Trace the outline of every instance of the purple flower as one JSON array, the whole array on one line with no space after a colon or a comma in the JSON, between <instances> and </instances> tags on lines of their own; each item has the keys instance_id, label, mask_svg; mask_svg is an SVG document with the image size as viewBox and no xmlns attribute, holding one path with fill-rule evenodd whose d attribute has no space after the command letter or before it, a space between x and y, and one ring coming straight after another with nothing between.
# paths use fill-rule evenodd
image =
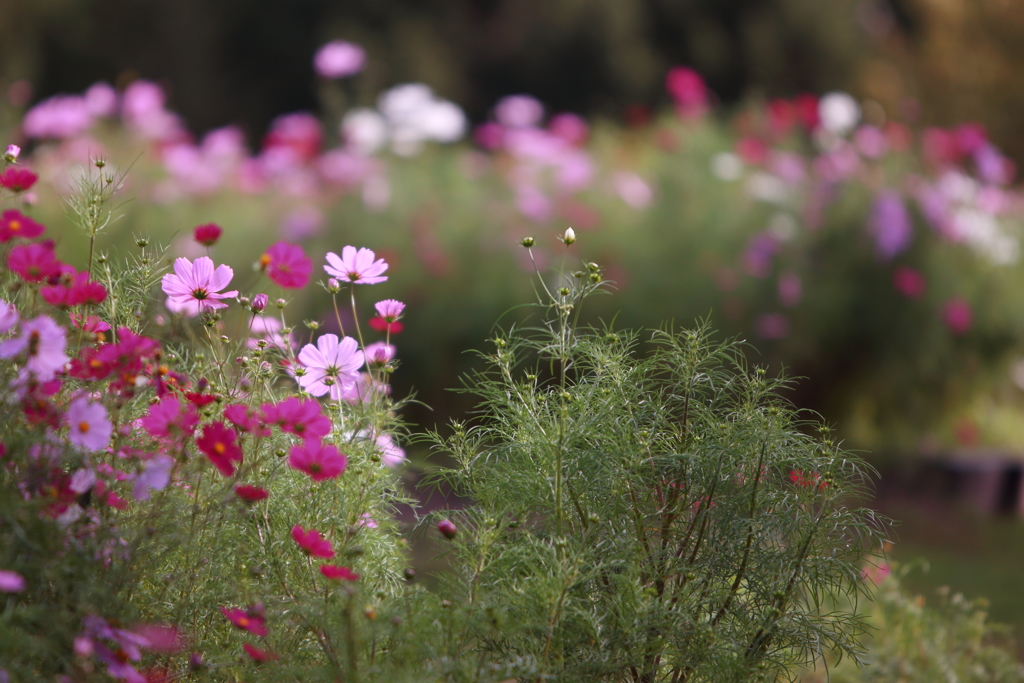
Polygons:
<instances>
[{"instance_id":1,"label":"purple flower","mask_svg":"<svg viewBox=\"0 0 1024 683\"><path fill-rule=\"evenodd\" d=\"M42 315L22 324L20 336L0 343L0 358L12 358L27 350L27 360L25 367L40 381L45 382L51 380L54 376L69 360L65 354L66 344L65 330L48 316Z\"/></svg>"},{"instance_id":2,"label":"purple flower","mask_svg":"<svg viewBox=\"0 0 1024 683\"><path fill-rule=\"evenodd\" d=\"M230 282L233 276L233 270L224 264L215 268L212 259L206 256L195 259L194 263L185 258L176 259L174 265L174 274L163 275L162 289L168 295L167 306L170 310L192 316L196 315L200 312L228 307L221 299L237 297L238 291L221 292Z\"/></svg>"},{"instance_id":3,"label":"purple flower","mask_svg":"<svg viewBox=\"0 0 1024 683\"><path fill-rule=\"evenodd\" d=\"M870 214L868 227L875 240L876 250L880 256L886 259L890 259L906 249L910 244L912 237L912 226L908 212L899 194L895 190L887 189L878 193Z\"/></svg>"},{"instance_id":4,"label":"purple flower","mask_svg":"<svg viewBox=\"0 0 1024 683\"><path fill-rule=\"evenodd\" d=\"M364 353L358 350L358 343L350 337L345 337L339 341L336 335L328 334L320 337L316 347L308 343L299 353L298 360L305 368L306 372L298 378L299 385L313 396L320 396L330 392L331 400L342 400L346 387L351 387L359 378L358 370L364 363Z\"/></svg>"},{"instance_id":5,"label":"purple flower","mask_svg":"<svg viewBox=\"0 0 1024 683\"><path fill-rule=\"evenodd\" d=\"M135 481L132 491L133 497L138 501L148 500L150 496L150 490L161 490L166 487L170 480L170 474L174 464L174 459L167 455L159 455L149 460L144 462L141 470L132 477Z\"/></svg>"},{"instance_id":6,"label":"purple flower","mask_svg":"<svg viewBox=\"0 0 1024 683\"><path fill-rule=\"evenodd\" d=\"M24 579L19 573L9 570L0 570L0 592L11 593L20 592L26 588L26 583Z\"/></svg>"},{"instance_id":7,"label":"purple flower","mask_svg":"<svg viewBox=\"0 0 1024 683\"><path fill-rule=\"evenodd\" d=\"M0 299L0 334L4 334L8 332L17 324L19 317L16 309L12 304Z\"/></svg>"},{"instance_id":8,"label":"purple flower","mask_svg":"<svg viewBox=\"0 0 1024 683\"><path fill-rule=\"evenodd\" d=\"M368 364L382 366L388 363L394 358L396 350L394 346L381 342L378 342L367 345L365 349L365 357Z\"/></svg>"},{"instance_id":9,"label":"purple flower","mask_svg":"<svg viewBox=\"0 0 1024 683\"><path fill-rule=\"evenodd\" d=\"M95 451L103 449L108 445L112 432L112 425L108 418L107 412L102 404L90 402L87 397L81 396L71 402L66 414L69 425L69 440L75 445L90 451Z\"/></svg>"},{"instance_id":10,"label":"purple flower","mask_svg":"<svg viewBox=\"0 0 1024 683\"><path fill-rule=\"evenodd\" d=\"M364 248L357 249L352 246L345 246L340 258L333 252L327 253L326 258L329 264L323 268L328 274L341 280L357 284L375 284L386 281L388 276L381 276L388 269L388 264L382 259L375 259L375 255L372 250Z\"/></svg>"},{"instance_id":11,"label":"purple flower","mask_svg":"<svg viewBox=\"0 0 1024 683\"><path fill-rule=\"evenodd\" d=\"M323 45L316 53L314 57L314 68L320 76L331 79L351 76L361 71L365 63L366 55L363 48L355 44L340 40L336 40Z\"/></svg>"},{"instance_id":12,"label":"purple flower","mask_svg":"<svg viewBox=\"0 0 1024 683\"><path fill-rule=\"evenodd\" d=\"M514 95L506 97L499 101L495 108L495 117L499 123L505 126L518 128L523 127L533 127L539 124L544 114L543 105L533 97L526 95Z\"/></svg>"}]
</instances>

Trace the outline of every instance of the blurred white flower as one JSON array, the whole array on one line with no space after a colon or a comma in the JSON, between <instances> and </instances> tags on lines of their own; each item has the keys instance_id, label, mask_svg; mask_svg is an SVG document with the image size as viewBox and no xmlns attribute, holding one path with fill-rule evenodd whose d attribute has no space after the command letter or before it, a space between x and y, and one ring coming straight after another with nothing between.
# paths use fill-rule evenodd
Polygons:
<instances>
[{"instance_id":1,"label":"blurred white flower","mask_svg":"<svg viewBox=\"0 0 1024 683\"><path fill-rule=\"evenodd\" d=\"M344 116L340 128L341 135L347 147L354 151L363 155L372 155L386 144L388 136L388 126L383 116L378 112L368 108L358 108L350 111Z\"/></svg>"},{"instance_id":2,"label":"blurred white flower","mask_svg":"<svg viewBox=\"0 0 1024 683\"><path fill-rule=\"evenodd\" d=\"M831 92L822 97L819 102L819 118L824 129L836 135L841 136L849 132L856 126L860 119L860 108L855 99L847 93L839 92Z\"/></svg>"},{"instance_id":3,"label":"blurred white flower","mask_svg":"<svg viewBox=\"0 0 1024 683\"><path fill-rule=\"evenodd\" d=\"M741 177L743 170L743 162L736 154L728 152L722 152L715 155L712 159L710 164L712 173L719 179L725 181L735 181Z\"/></svg>"}]
</instances>

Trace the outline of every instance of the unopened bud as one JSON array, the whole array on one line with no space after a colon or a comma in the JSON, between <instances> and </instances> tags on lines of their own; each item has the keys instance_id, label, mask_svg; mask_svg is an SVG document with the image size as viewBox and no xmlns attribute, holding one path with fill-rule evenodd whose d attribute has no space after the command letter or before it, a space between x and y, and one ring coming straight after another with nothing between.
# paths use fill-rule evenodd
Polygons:
<instances>
[{"instance_id":1,"label":"unopened bud","mask_svg":"<svg viewBox=\"0 0 1024 683\"><path fill-rule=\"evenodd\" d=\"M439 532L446 538L450 540L455 538L457 531L456 525L449 520L445 519L438 522L437 527Z\"/></svg>"},{"instance_id":2,"label":"unopened bud","mask_svg":"<svg viewBox=\"0 0 1024 683\"><path fill-rule=\"evenodd\" d=\"M330 278L327 283L327 292L334 294L339 293L341 289L341 285L338 280L334 278Z\"/></svg>"},{"instance_id":3,"label":"unopened bud","mask_svg":"<svg viewBox=\"0 0 1024 683\"><path fill-rule=\"evenodd\" d=\"M3 157L6 162L10 163L14 163L20 155L21 149L18 145L10 144L7 148L5 153Z\"/></svg>"},{"instance_id":4,"label":"unopened bud","mask_svg":"<svg viewBox=\"0 0 1024 683\"><path fill-rule=\"evenodd\" d=\"M282 309L287 305L287 301L284 299L280 298L275 301L275 305L280 309Z\"/></svg>"},{"instance_id":5,"label":"unopened bud","mask_svg":"<svg viewBox=\"0 0 1024 683\"><path fill-rule=\"evenodd\" d=\"M306 320L308 321L304 321L305 326L309 329L314 331L318 329L320 325L318 321L310 320Z\"/></svg>"},{"instance_id":6,"label":"unopened bud","mask_svg":"<svg viewBox=\"0 0 1024 683\"><path fill-rule=\"evenodd\" d=\"M576 241L576 236L574 231L571 227L565 230L562 240L567 246L572 244Z\"/></svg>"},{"instance_id":7,"label":"unopened bud","mask_svg":"<svg viewBox=\"0 0 1024 683\"><path fill-rule=\"evenodd\" d=\"M146 237L141 237L136 239L136 243L140 248L148 246L149 241Z\"/></svg>"},{"instance_id":8,"label":"unopened bud","mask_svg":"<svg viewBox=\"0 0 1024 683\"><path fill-rule=\"evenodd\" d=\"M96 168L102 169L106 166L106 162L103 158L98 158L94 160L94 164Z\"/></svg>"},{"instance_id":9,"label":"unopened bud","mask_svg":"<svg viewBox=\"0 0 1024 683\"><path fill-rule=\"evenodd\" d=\"M269 300L268 294L261 293L254 296L251 305L251 310L256 313L260 313L267 307Z\"/></svg>"},{"instance_id":10,"label":"unopened bud","mask_svg":"<svg viewBox=\"0 0 1024 683\"><path fill-rule=\"evenodd\" d=\"M532 247L536 240L532 237L526 237L521 240L521 246L528 248Z\"/></svg>"}]
</instances>

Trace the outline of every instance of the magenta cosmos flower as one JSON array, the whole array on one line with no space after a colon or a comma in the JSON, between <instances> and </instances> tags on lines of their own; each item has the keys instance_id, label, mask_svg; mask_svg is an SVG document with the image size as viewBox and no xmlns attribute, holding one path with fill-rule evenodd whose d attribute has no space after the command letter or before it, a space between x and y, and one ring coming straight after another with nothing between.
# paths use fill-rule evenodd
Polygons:
<instances>
[{"instance_id":1,"label":"magenta cosmos flower","mask_svg":"<svg viewBox=\"0 0 1024 683\"><path fill-rule=\"evenodd\" d=\"M356 341L349 337L342 338L340 343L336 335L329 334L319 337L316 347L311 344L305 345L298 355L298 359L305 369L305 374L298 377L299 385L312 396L321 396L329 392L332 400L341 400L345 389L359 380L358 370L364 364L364 356Z\"/></svg>"},{"instance_id":2,"label":"magenta cosmos flower","mask_svg":"<svg viewBox=\"0 0 1024 683\"><path fill-rule=\"evenodd\" d=\"M19 211L11 209L3 212L2 217L0 217L0 242L7 242L14 238L32 239L42 235L45 230L43 225L20 213Z\"/></svg>"},{"instance_id":3,"label":"magenta cosmos flower","mask_svg":"<svg viewBox=\"0 0 1024 683\"><path fill-rule=\"evenodd\" d=\"M240 609L229 609L225 607L220 608L222 613L235 627L249 632L261 637L266 637L268 634L268 630L262 617L248 613Z\"/></svg>"},{"instance_id":4,"label":"magenta cosmos flower","mask_svg":"<svg viewBox=\"0 0 1024 683\"><path fill-rule=\"evenodd\" d=\"M375 259L375 254L372 250L364 248L357 249L351 245L343 248L341 257L332 252L327 253L326 258L329 264L323 268L328 274L341 280L357 284L375 284L386 281L388 276L381 276L388 269L388 264L382 259Z\"/></svg>"},{"instance_id":5,"label":"magenta cosmos flower","mask_svg":"<svg viewBox=\"0 0 1024 683\"><path fill-rule=\"evenodd\" d=\"M327 578L338 581L358 581L360 575L354 572L348 567L333 565L325 565L320 566L320 573Z\"/></svg>"},{"instance_id":6,"label":"magenta cosmos flower","mask_svg":"<svg viewBox=\"0 0 1024 683\"><path fill-rule=\"evenodd\" d=\"M197 447L209 458L211 462L223 476L230 477L235 473L235 463L241 463L243 459L243 452L237 443L237 435L220 420L206 425L203 429L202 434L196 441Z\"/></svg>"},{"instance_id":7,"label":"magenta cosmos flower","mask_svg":"<svg viewBox=\"0 0 1024 683\"><path fill-rule=\"evenodd\" d=\"M400 319L405 308L405 304L399 301L391 299L386 299L375 304L375 308L379 316L387 323L393 323Z\"/></svg>"},{"instance_id":8,"label":"magenta cosmos flower","mask_svg":"<svg viewBox=\"0 0 1024 683\"><path fill-rule=\"evenodd\" d=\"M26 587L26 583L24 579L19 573L9 570L0 570L0 592L11 593L23 591Z\"/></svg>"},{"instance_id":9,"label":"magenta cosmos flower","mask_svg":"<svg viewBox=\"0 0 1024 683\"><path fill-rule=\"evenodd\" d=\"M302 289L308 284L312 270L312 261L306 255L301 247L284 241L279 241L273 245L261 256L259 261L261 268L265 269L269 278L281 287L288 289Z\"/></svg>"},{"instance_id":10,"label":"magenta cosmos flower","mask_svg":"<svg viewBox=\"0 0 1024 683\"><path fill-rule=\"evenodd\" d=\"M335 557L335 552L330 542L326 539L317 531L313 529L305 530L300 526L296 525L291 531L293 539L300 547L304 551L310 555L322 558L329 559Z\"/></svg>"},{"instance_id":11,"label":"magenta cosmos flower","mask_svg":"<svg viewBox=\"0 0 1024 683\"><path fill-rule=\"evenodd\" d=\"M151 436L170 441L191 436L199 419L196 407L190 403L182 403L176 395L167 394L157 403L150 406L147 414L139 420L142 426Z\"/></svg>"},{"instance_id":12,"label":"magenta cosmos flower","mask_svg":"<svg viewBox=\"0 0 1024 683\"><path fill-rule=\"evenodd\" d=\"M301 399L290 397L276 404L270 403L263 404L261 408L263 421L267 424L274 424L280 427L283 431L292 433L304 439L318 439L330 433L332 426L331 419L323 414L321 404L313 399Z\"/></svg>"},{"instance_id":13,"label":"magenta cosmos flower","mask_svg":"<svg viewBox=\"0 0 1024 683\"><path fill-rule=\"evenodd\" d=\"M233 270L224 264L214 268L213 260L208 257L199 257L193 263L186 258L179 258L174 261L174 273L164 275L161 288L168 295L167 306L171 311L193 316L202 312L228 307L221 299L237 297L238 291L221 292L233 279Z\"/></svg>"},{"instance_id":14,"label":"magenta cosmos flower","mask_svg":"<svg viewBox=\"0 0 1024 683\"><path fill-rule=\"evenodd\" d=\"M290 452L289 465L293 468L305 472L315 481L321 481L340 476L345 470L347 463L346 455L340 453L334 445L314 442L315 441L307 441L302 444L293 447Z\"/></svg>"},{"instance_id":15,"label":"magenta cosmos flower","mask_svg":"<svg viewBox=\"0 0 1024 683\"><path fill-rule=\"evenodd\" d=\"M89 401L87 397L83 396L72 401L67 411L66 415L69 426L69 439L71 443L89 451L97 451L103 449L108 445L112 432L112 426L106 410L101 404Z\"/></svg>"},{"instance_id":16,"label":"magenta cosmos flower","mask_svg":"<svg viewBox=\"0 0 1024 683\"><path fill-rule=\"evenodd\" d=\"M210 223L198 226L194 228L193 239L198 243L204 246L209 247L213 246L218 241L222 234L222 230L218 225Z\"/></svg>"}]
</instances>

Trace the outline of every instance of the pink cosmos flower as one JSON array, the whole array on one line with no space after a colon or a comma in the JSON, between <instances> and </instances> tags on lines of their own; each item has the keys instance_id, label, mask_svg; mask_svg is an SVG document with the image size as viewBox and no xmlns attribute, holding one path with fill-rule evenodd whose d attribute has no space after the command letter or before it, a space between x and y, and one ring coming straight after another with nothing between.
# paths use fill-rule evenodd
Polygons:
<instances>
[{"instance_id":1,"label":"pink cosmos flower","mask_svg":"<svg viewBox=\"0 0 1024 683\"><path fill-rule=\"evenodd\" d=\"M90 451L97 451L107 447L112 433L112 425L108 418L107 410L99 403L90 402L87 397L83 396L73 400L70 404L66 415L69 425L69 440L75 445Z\"/></svg>"},{"instance_id":2,"label":"pink cosmos flower","mask_svg":"<svg viewBox=\"0 0 1024 683\"><path fill-rule=\"evenodd\" d=\"M130 476L130 480L134 481L132 492L133 497L138 501L149 500L151 490L162 490L168 485L173 467L175 462L173 458L167 455L158 455L144 462L140 471Z\"/></svg>"},{"instance_id":3,"label":"pink cosmos flower","mask_svg":"<svg viewBox=\"0 0 1024 683\"><path fill-rule=\"evenodd\" d=\"M46 229L43 225L22 214L18 210L11 209L3 212L0 218L0 242L6 242L16 238L32 239L41 235Z\"/></svg>"},{"instance_id":4,"label":"pink cosmos flower","mask_svg":"<svg viewBox=\"0 0 1024 683\"><path fill-rule=\"evenodd\" d=\"M218 241L222 234L222 230L217 224L210 224L200 225L194 228L193 239L198 243L207 247L213 246Z\"/></svg>"},{"instance_id":5,"label":"pink cosmos flower","mask_svg":"<svg viewBox=\"0 0 1024 683\"><path fill-rule=\"evenodd\" d=\"M190 403L182 404L178 397L172 394L167 394L157 403L150 406L149 411L140 421L144 429L152 436L166 440L175 440L182 437L191 436L199 419L196 407Z\"/></svg>"},{"instance_id":6,"label":"pink cosmos flower","mask_svg":"<svg viewBox=\"0 0 1024 683\"><path fill-rule=\"evenodd\" d=\"M233 476L235 469L234 463L242 463L243 453L237 442L237 435L220 420L206 425L200 437L196 439L196 445L209 459L223 476Z\"/></svg>"},{"instance_id":7,"label":"pink cosmos flower","mask_svg":"<svg viewBox=\"0 0 1024 683\"><path fill-rule=\"evenodd\" d=\"M375 259L375 254L372 250L364 248L357 249L352 246L344 246L341 258L331 251L327 253L326 258L329 264L323 268L328 274L341 280L355 284L376 284L387 280L387 276L382 276L389 266L383 259Z\"/></svg>"},{"instance_id":8,"label":"pink cosmos flower","mask_svg":"<svg viewBox=\"0 0 1024 683\"><path fill-rule=\"evenodd\" d=\"M245 432L250 432L257 436L263 437L271 434L270 430L264 423L257 411L248 407L243 404L233 404L226 407L224 411L224 417L234 425L239 430Z\"/></svg>"},{"instance_id":9,"label":"pink cosmos flower","mask_svg":"<svg viewBox=\"0 0 1024 683\"><path fill-rule=\"evenodd\" d=\"M358 350L358 343L350 337L344 337L339 343L338 336L331 334L320 336L315 347L311 344L305 345L298 355L298 359L305 369L305 374L298 377L298 384L312 396L321 396L329 392L332 400L341 400L346 387L354 384L358 379L358 370L364 363L364 353Z\"/></svg>"},{"instance_id":10,"label":"pink cosmos flower","mask_svg":"<svg viewBox=\"0 0 1024 683\"><path fill-rule=\"evenodd\" d=\"M386 299L375 304L375 308L379 316L387 323L393 323L400 319L405 307L404 303L391 299Z\"/></svg>"},{"instance_id":11,"label":"pink cosmos flower","mask_svg":"<svg viewBox=\"0 0 1024 683\"><path fill-rule=\"evenodd\" d=\"M0 299L0 334L6 334L18 323L19 317L17 310L12 304Z\"/></svg>"},{"instance_id":12,"label":"pink cosmos flower","mask_svg":"<svg viewBox=\"0 0 1024 683\"><path fill-rule=\"evenodd\" d=\"M302 289L308 284L312 270L312 261L306 255L301 247L284 241L279 241L273 245L261 256L259 261L261 268L265 269L269 278L281 287L288 289Z\"/></svg>"},{"instance_id":13,"label":"pink cosmos flower","mask_svg":"<svg viewBox=\"0 0 1024 683\"><path fill-rule=\"evenodd\" d=\"M37 174L25 168L10 166L0 176L0 186L8 189L14 192L21 192L30 189L38 179Z\"/></svg>"},{"instance_id":14,"label":"pink cosmos flower","mask_svg":"<svg viewBox=\"0 0 1024 683\"><path fill-rule=\"evenodd\" d=\"M970 330L973 318L972 309L969 303L965 300L958 297L954 297L946 302L943 308L943 319L950 332L957 336L962 336Z\"/></svg>"},{"instance_id":15,"label":"pink cosmos flower","mask_svg":"<svg viewBox=\"0 0 1024 683\"><path fill-rule=\"evenodd\" d=\"M9 570L0 570L0 592L10 593L14 593L22 591L26 588L26 583L24 579L19 573Z\"/></svg>"},{"instance_id":16,"label":"pink cosmos flower","mask_svg":"<svg viewBox=\"0 0 1024 683\"><path fill-rule=\"evenodd\" d=\"M244 643L243 646L244 651L256 662L260 662L273 661L279 659L279 655L266 650L263 650L254 646L249 643Z\"/></svg>"},{"instance_id":17,"label":"pink cosmos flower","mask_svg":"<svg viewBox=\"0 0 1024 683\"><path fill-rule=\"evenodd\" d=\"M214 268L213 260L208 257L198 257L193 263L186 258L175 259L173 274L163 275L162 288L168 296L167 305L170 310L192 316L202 312L228 307L226 303L222 303L220 299L233 298L238 295L238 291L221 292L230 282L233 277L233 270L224 264Z\"/></svg>"},{"instance_id":18,"label":"pink cosmos flower","mask_svg":"<svg viewBox=\"0 0 1024 683\"><path fill-rule=\"evenodd\" d=\"M6 149L4 156L4 159L10 163L14 163L17 159L21 152L21 148L17 145L13 144L9 144Z\"/></svg>"},{"instance_id":19,"label":"pink cosmos flower","mask_svg":"<svg viewBox=\"0 0 1024 683\"><path fill-rule=\"evenodd\" d=\"M268 630L264 623L264 619L259 616L253 615L240 609L229 609L225 607L220 608L223 615L236 627L262 637L268 636Z\"/></svg>"},{"instance_id":20,"label":"pink cosmos flower","mask_svg":"<svg viewBox=\"0 0 1024 683\"><path fill-rule=\"evenodd\" d=\"M60 274L61 270L61 264L55 257L52 242L45 242L17 246L12 249L7 260L8 269L14 272L27 282L38 283Z\"/></svg>"},{"instance_id":21,"label":"pink cosmos flower","mask_svg":"<svg viewBox=\"0 0 1024 683\"><path fill-rule=\"evenodd\" d=\"M25 367L38 381L45 382L52 380L58 370L62 369L69 359L65 354L66 344L65 330L50 317L42 315L22 324L19 336L0 343L0 358L11 358L27 352Z\"/></svg>"},{"instance_id":22,"label":"pink cosmos flower","mask_svg":"<svg viewBox=\"0 0 1024 683\"><path fill-rule=\"evenodd\" d=\"M73 268L68 267L68 271L62 275L58 284L45 286L40 289L40 293L44 300L54 306L65 310L72 307L82 305L93 305L101 303L107 298L107 292L103 285L89 279L90 275L85 271L75 273Z\"/></svg>"},{"instance_id":23,"label":"pink cosmos flower","mask_svg":"<svg viewBox=\"0 0 1024 683\"><path fill-rule=\"evenodd\" d=\"M269 302L269 296L264 293L258 293L253 298L250 307L254 313L260 313L265 310Z\"/></svg>"},{"instance_id":24,"label":"pink cosmos flower","mask_svg":"<svg viewBox=\"0 0 1024 683\"><path fill-rule=\"evenodd\" d=\"M296 525L293 528L291 533L294 541L299 545L302 550L312 556L327 559L335 557L335 552L330 542L326 539L317 531L313 529L305 530L300 526Z\"/></svg>"},{"instance_id":25,"label":"pink cosmos flower","mask_svg":"<svg viewBox=\"0 0 1024 683\"><path fill-rule=\"evenodd\" d=\"M365 63L366 57L364 49L358 45L340 40L336 40L328 43L319 48L314 57L314 67L317 73L324 78L335 79L353 75L361 71Z\"/></svg>"},{"instance_id":26,"label":"pink cosmos flower","mask_svg":"<svg viewBox=\"0 0 1024 683\"><path fill-rule=\"evenodd\" d=\"M332 426L331 419L322 414L322 408L319 402L313 399L300 399L291 397L276 404L268 403L261 405L263 420L268 424L275 424L283 431L292 433L304 439L318 439L330 433Z\"/></svg>"},{"instance_id":27,"label":"pink cosmos flower","mask_svg":"<svg viewBox=\"0 0 1024 683\"><path fill-rule=\"evenodd\" d=\"M235 490L236 496L247 503L254 503L268 498L269 493L266 489L252 485L236 485Z\"/></svg>"},{"instance_id":28,"label":"pink cosmos flower","mask_svg":"<svg viewBox=\"0 0 1024 683\"><path fill-rule=\"evenodd\" d=\"M321 481L340 476L344 471L347 465L347 458L334 445L307 441L293 447L290 452L289 465L293 468L307 473L315 481Z\"/></svg>"},{"instance_id":29,"label":"pink cosmos flower","mask_svg":"<svg viewBox=\"0 0 1024 683\"><path fill-rule=\"evenodd\" d=\"M394 346L381 342L376 342L368 345L365 350L365 358L368 365L378 366L382 366L388 363L394 358L396 351Z\"/></svg>"},{"instance_id":30,"label":"pink cosmos flower","mask_svg":"<svg viewBox=\"0 0 1024 683\"><path fill-rule=\"evenodd\" d=\"M351 582L358 581L360 575L354 572L349 568L343 566L329 565L325 564L320 566L320 573L327 578L338 581L349 581Z\"/></svg>"},{"instance_id":31,"label":"pink cosmos flower","mask_svg":"<svg viewBox=\"0 0 1024 683\"><path fill-rule=\"evenodd\" d=\"M900 266L893 272L893 283L895 287L900 293L909 298L914 299L921 297L925 292L927 288L927 282L924 276L918 271L906 266Z\"/></svg>"}]
</instances>

